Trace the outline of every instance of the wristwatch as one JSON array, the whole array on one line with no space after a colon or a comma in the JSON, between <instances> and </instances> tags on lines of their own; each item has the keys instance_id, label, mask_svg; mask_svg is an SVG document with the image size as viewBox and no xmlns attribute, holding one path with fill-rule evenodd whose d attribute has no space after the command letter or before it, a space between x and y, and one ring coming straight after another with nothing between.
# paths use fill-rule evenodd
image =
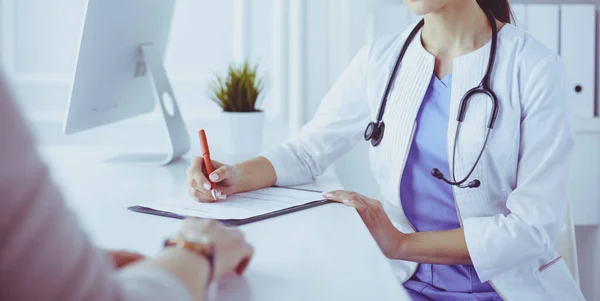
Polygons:
<instances>
[{"instance_id":1,"label":"wristwatch","mask_svg":"<svg viewBox=\"0 0 600 301\"><path fill-rule=\"evenodd\" d=\"M192 252L206 258L209 264L209 272L207 285L211 283L213 279L214 275L214 265L215 249L213 244L208 241L202 243L193 241L186 240L180 236L175 236L174 238L166 239L164 242L164 247L172 247L184 249Z\"/></svg>"}]
</instances>

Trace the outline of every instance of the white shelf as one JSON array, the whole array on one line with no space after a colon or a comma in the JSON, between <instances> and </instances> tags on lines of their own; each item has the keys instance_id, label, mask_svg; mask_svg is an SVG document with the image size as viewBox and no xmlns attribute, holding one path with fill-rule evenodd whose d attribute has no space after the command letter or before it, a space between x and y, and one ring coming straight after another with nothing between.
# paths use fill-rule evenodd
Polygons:
<instances>
[{"instance_id":1,"label":"white shelf","mask_svg":"<svg viewBox=\"0 0 600 301\"><path fill-rule=\"evenodd\" d=\"M600 134L600 117L595 117L597 118L581 119L575 119L574 122L574 126L575 130L578 134L581 133L593 133Z\"/></svg>"}]
</instances>

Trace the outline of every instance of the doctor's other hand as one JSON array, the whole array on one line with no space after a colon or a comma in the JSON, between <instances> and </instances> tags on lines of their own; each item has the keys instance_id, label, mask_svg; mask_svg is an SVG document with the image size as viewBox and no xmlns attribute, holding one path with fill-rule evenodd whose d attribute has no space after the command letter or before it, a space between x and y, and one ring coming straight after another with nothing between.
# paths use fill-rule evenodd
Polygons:
<instances>
[{"instance_id":1,"label":"doctor's other hand","mask_svg":"<svg viewBox=\"0 0 600 301\"><path fill-rule=\"evenodd\" d=\"M210 192L211 186L210 181L216 183L217 195L218 199L223 199L235 193L236 173L233 167L213 160L212 163L214 170L211 174L207 174L206 168L202 156L192 159L191 166L186 170L188 191L190 195L196 200L202 202L215 202Z\"/></svg>"},{"instance_id":2,"label":"doctor's other hand","mask_svg":"<svg viewBox=\"0 0 600 301\"><path fill-rule=\"evenodd\" d=\"M246 269L253 255L254 251L253 247L247 243L242 232L235 228L230 227L226 227L217 221L213 220L191 218L184 221L180 228L179 235L186 240L199 242L208 241L214 246L215 252L215 257L214 278L217 279L222 276L228 274L233 274L242 275Z\"/></svg>"},{"instance_id":3,"label":"doctor's other hand","mask_svg":"<svg viewBox=\"0 0 600 301\"><path fill-rule=\"evenodd\" d=\"M392 223L385 211L380 201L369 198L355 192L338 190L325 193L323 195L326 199L339 202L356 209L359 215L382 251L386 257L391 258L397 257L401 243L405 239L407 235L399 231Z\"/></svg>"}]
</instances>

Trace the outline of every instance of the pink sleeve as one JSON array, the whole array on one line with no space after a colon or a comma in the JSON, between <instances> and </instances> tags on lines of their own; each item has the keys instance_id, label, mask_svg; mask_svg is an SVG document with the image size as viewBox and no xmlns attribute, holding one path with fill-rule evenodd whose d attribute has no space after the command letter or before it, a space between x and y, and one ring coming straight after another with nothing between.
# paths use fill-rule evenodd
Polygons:
<instances>
[{"instance_id":1,"label":"pink sleeve","mask_svg":"<svg viewBox=\"0 0 600 301\"><path fill-rule=\"evenodd\" d=\"M65 208L61 196L49 178L47 169L36 153L32 139L19 113L14 104L2 78L0 80L0 300L189 300L189 295L182 284L173 276L165 272L149 268L117 273L106 255L91 245L75 219Z\"/></svg>"}]
</instances>

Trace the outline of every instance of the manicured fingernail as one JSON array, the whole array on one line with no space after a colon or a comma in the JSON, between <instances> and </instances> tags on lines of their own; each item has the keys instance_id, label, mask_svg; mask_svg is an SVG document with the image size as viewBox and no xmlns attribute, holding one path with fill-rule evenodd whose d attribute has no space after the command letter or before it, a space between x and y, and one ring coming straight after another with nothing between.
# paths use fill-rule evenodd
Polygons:
<instances>
[{"instance_id":1,"label":"manicured fingernail","mask_svg":"<svg viewBox=\"0 0 600 301\"><path fill-rule=\"evenodd\" d=\"M222 195L221 191L217 190L216 195L217 193L217 197L221 196Z\"/></svg>"},{"instance_id":2,"label":"manicured fingernail","mask_svg":"<svg viewBox=\"0 0 600 301\"><path fill-rule=\"evenodd\" d=\"M217 198L220 200L224 200L228 197L224 194L221 194L220 196L219 194Z\"/></svg>"},{"instance_id":3,"label":"manicured fingernail","mask_svg":"<svg viewBox=\"0 0 600 301\"><path fill-rule=\"evenodd\" d=\"M350 200L343 200L342 203L350 207L354 207L353 204L354 203Z\"/></svg>"},{"instance_id":4,"label":"manicured fingernail","mask_svg":"<svg viewBox=\"0 0 600 301\"><path fill-rule=\"evenodd\" d=\"M334 196L330 193L325 193L322 195L326 198L331 198Z\"/></svg>"},{"instance_id":5,"label":"manicured fingernail","mask_svg":"<svg viewBox=\"0 0 600 301\"><path fill-rule=\"evenodd\" d=\"M207 183L203 183L205 184L203 185L206 190L210 190L211 189L211 185Z\"/></svg>"},{"instance_id":6,"label":"manicured fingernail","mask_svg":"<svg viewBox=\"0 0 600 301\"><path fill-rule=\"evenodd\" d=\"M209 177L211 181L217 181L219 179L217 174L213 173L209 176Z\"/></svg>"}]
</instances>

